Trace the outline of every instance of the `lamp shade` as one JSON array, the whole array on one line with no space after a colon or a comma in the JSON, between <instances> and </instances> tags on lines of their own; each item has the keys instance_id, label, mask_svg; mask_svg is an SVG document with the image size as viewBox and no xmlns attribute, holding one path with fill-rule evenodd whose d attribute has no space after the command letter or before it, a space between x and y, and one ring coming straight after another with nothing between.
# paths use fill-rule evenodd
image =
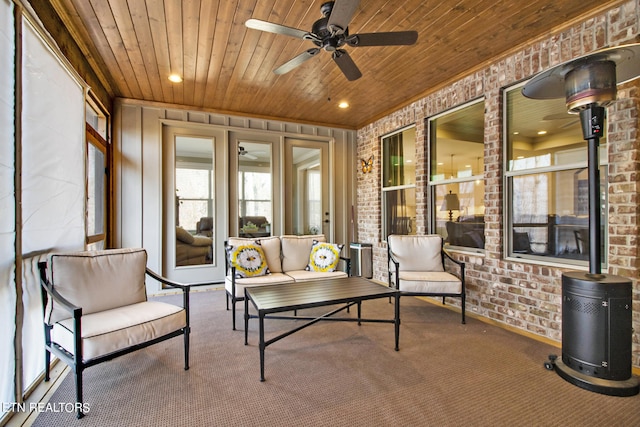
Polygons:
<instances>
[{"instance_id":1,"label":"lamp shade","mask_svg":"<svg viewBox=\"0 0 640 427\"><path fill-rule=\"evenodd\" d=\"M460 208L460 204L459 199L457 194L453 193L450 190L449 194L445 195L443 203L440 210L443 211L459 210Z\"/></svg>"}]
</instances>

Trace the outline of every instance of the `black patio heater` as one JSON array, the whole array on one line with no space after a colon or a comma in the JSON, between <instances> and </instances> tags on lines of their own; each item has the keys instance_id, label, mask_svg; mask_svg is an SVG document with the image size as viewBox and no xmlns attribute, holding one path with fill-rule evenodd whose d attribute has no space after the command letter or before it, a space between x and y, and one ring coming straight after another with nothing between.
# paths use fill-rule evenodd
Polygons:
<instances>
[{"instance_id":1,"label":"black patio heater","mask_svg":"<svg viewBox=\"0 0 640 427\"><path fill-rule=\"evenodd\" d=\"M565 380L577 386L594 392L615 396L630 396L638 394L640 390L638 378L632 375L632 282L627 278L601 273L601 223L599 157L599 140L604 128L605 106L616 99L617 85L634 79L640 75L640 44L631 44L601 50L559 65L536 76L521 89L524 96L535 99L548 99L565 97L568 112L580 115L584 138L588 143L589 254L589 272L568 272L562 275L562 356L560 360L554 355L550 355L546 367L554 370Z\"/></svg>"}]
</instances>

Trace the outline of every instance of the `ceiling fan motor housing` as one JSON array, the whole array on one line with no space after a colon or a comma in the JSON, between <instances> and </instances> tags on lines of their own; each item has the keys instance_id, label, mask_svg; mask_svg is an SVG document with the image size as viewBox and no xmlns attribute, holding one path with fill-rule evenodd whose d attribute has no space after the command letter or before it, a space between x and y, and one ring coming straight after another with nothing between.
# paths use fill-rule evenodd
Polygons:
<instances>
[{"instance_id":1,"label":"ceiling fan motor housing","mask_svg":"<svg viewBox=\"0 0 640 427\"><path fill-rule=\"evenodd\" d=\"M329 11L321 18L314 22L311 33L317 37L317 39L312 39L316 45L327 51L332 52L345 44L345 40L348 35L348 29L344 29L343 33L334 34L328 26L329 15L334 2L330 2ZM326 12L324 8L328 3L323 4L323 14Z\"/></svg>"}]
</instances>

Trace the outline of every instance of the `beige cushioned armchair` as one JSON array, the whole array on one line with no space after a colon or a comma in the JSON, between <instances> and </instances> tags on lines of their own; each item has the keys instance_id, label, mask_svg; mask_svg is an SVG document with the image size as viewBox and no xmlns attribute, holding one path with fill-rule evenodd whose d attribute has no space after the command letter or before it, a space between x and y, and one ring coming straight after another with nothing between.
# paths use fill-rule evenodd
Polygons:
<instances>
[{"instance_id":1,"label":"beige cushioned armchair","mask_svg":"<svg viewBox=\"0 0 640 427\"><path fill-rule=\"evenodd\" d=\"M465 324L465 263L452 258L443 248L443 238L438 235L388 235L389 286L399 290L401 295L420 296L440 296L444 305L446 297L454 297L461 298L462 323ZM455 274L445 270L445 258L457 268Z\"/></svg>"},{"instance_id":2,"label":"beige cushioned armchair","mask_svg":"<svg viewBox=\"0 0 640 427\"><path fill-rule=\"evenodd\" d=\"M48 272L46 262L39 263L44 312L45 352L45 381L49 380L51 353L70 366L75 373L76 381L77 416L82 418L82 374L84 369L97 364L179 335L184 335L184 370L189 369L189 286L172 282L159 276L146 268L147 255L145 249L118 249L101 251L55 254L50 257ZM147 299L145 283L146 274L169 286L182 289L184 303L180 306Z\"/></svg>"}]
</instances>

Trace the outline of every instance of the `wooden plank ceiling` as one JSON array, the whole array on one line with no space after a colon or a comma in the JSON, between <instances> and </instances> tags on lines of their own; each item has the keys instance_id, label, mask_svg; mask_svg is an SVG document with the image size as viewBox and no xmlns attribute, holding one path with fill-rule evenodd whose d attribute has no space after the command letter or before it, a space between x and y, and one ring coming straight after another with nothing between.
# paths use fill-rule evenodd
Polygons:
<instances>
[{"instance_id":1,"label":"wooden plank ceiling","mask_svg":"<svg viewBox=\"0 0 640 427\"><path fill-rule=\"evenodd\" d=\"M356 129L422 96L431 90L535 37L544 35L567 22L583 16L605 4L612 5L620 1L582 0L362 0L349 25L350 34L361 33L414 30L419 34L417 44L411 46L346 48L364 76L355 81L349 82L324 50L288 74L276 75L271 70L313 46L312 42L246 28L244 22L251 17L309 31L319 17L322 0L51 0L54 6L113 96L181 105L251 116L266 117ZM177 73L185 79L178 85L167 80L170 73ZM351 105L345 111L336 106L343 99Z\"/></svg>"}]
</instances>

